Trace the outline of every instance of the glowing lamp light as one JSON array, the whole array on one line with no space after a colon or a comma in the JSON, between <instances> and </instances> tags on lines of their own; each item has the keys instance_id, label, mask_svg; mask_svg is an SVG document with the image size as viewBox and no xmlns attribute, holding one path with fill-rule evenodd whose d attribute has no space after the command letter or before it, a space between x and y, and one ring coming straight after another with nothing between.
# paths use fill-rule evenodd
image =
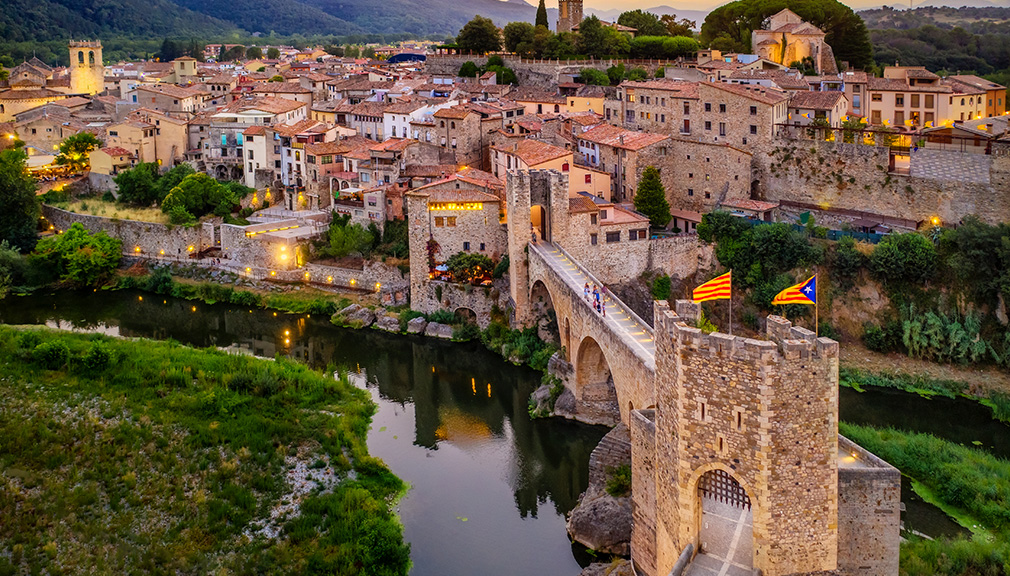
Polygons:
<instances>
[{"instance_id":1,"label":"glowing lamp light","mask_svg":"<svg viewBox=\"0 0 1010 576\"><path fill-rule=\"evenodd\" d=\"M375 285L375 290L378 291L380 290L381 285L378 281Z\"/></svg>"},{"instance_id":2,"label":"glowing lamp light","mask_svg":"<svg viewBox=\"0 0 1010 576\"><path fill-rule=\"evenodd\" d=\"M271 270L270 273L271 276L276 276L276 271Z\"/></svg>"},{"instance_id":3,"label":"glowing lamp light","mask_svg":"<svg viewBox=\"0 0 1010 576\"><path fill-rule=\"evenodd\" d=\"M143 297L142 296L138 296L138 301L143 301Z\"/></svg>"},{"instance_id":4,"label":"glowing lamp light","mask_svg":"<svg viewBox=\"0 0 1010 576\"><path fill-rule=\"evenodd\" d=\"M940 223L940 219L936 216L935 216L931 218L931 221L934 226L938 226Z\"/></svg>"},{"instance_id":5,"label":"glowing lamp light","mask_svg":"<svg viewBox=\"0 0 1010 576\"><path fill-rule=\"evenodd\" d=\"M163 249L159 251L159 255L163 256L165 255L165 251Z\"/></svg>"},{"instance_id":6,"label":"glowing lamp light","mask_svg":"<svg viewBox=\"0 0 1010 576\"><path fill-rule=\"evenodd\" d=\"M286 246L281 246L280 250L283 252L286 251Z\"/></svg>"},{"instance_id":7,"label":"glowing lamp light","mask_svg":"<svg viewBox=\"0 0 1010 576\"><path fill-rule=\"evenodd\" d=\"M250 267L246 267L245 270L246 273L251 273L251 269Z\"/></svg>"},{"instance_id":8,"label":"glowing lamp light","mask_svg":"<svg viewBox=\"0 0 1010 576\"><path fill-rule=\"evenodd\" d=\"M289 336L290 335L290 331L289 330L285 330L285 336Z\"/></svg>"},{"instance_id":9,"label":"glowing lamp light","mask_svg":"<svg viewBox=\"0 0 1010 576\"><path fill-rule=\"evenodd\" d=\"M197 307L195 306L194 305L191 309L192 312L196 312L197 311Z\"/></svg>"},{"instance_id":10,"label":"glowing lamp light","mask_svg":"<svg viewBox=\"0 0 1010 576\"><path fill-rule=\"evenodd\" d=\"M285 339L284 343L287 345L288 344L290 344L290 339Z\"/></svg>"},{"instance_id":11,"label":"glowing lamp light","mask_svg":"<svg viewBox=\"0 0 1010 576\"><path fill-rule=\"evenodd\" d=\"M195 249L195 247L191 245L192 246L188 246L188 250L189 252L193 252Z\"/></svg>"},{"instance_id":12,"label":"glowing lamp light","mask_svg":"<svg viewBox=\"0 0 1010 576\"><path fill-rule=\"evenodd\" d=\"M135 253L139 253L141 252L141 248L140 246L136 246L134 249Z\"/></svg>"},{"instance_id":13,"label":"glowing lamp light","mask_svg":"<svg viewBox=\"0 0 1010 576\"><path fill-rule=\"evenodd\" d=\"M327 283L328 283L332 284L333 280L333 278L332 276L328 276L327 279Z\"/></svg>"},{"instance_id":14,"label":"glowing lamp light","mask_svg":"<svg viewBox=\"0 0 1010 576\"><path fill-rule=\"evenodd\" d=\"M284 261L287 259L287 254L281 254L280 257L281 260Z\"/></svg>"},{"instance_id":15,"label":"glowing lamp light","mask_svg":"<svg viewBox=\"0 0 1010 576\"><path fill-rule=\"evenodd\" d=\"M309 272L305 272L304 274L304 278L307 280L311 279L310 278L310 274Z\"/></svg>"},{"instance_id":16,"label":"glowing lamp light","mask_svg":"<svg viewBox=\"0 0 1010 576\"><path fill-rule=\"evenodd\" d=\"M349 282L351 286L354 286L356 284L356 280L351 278Z\"/></svg>"}]
</instances>

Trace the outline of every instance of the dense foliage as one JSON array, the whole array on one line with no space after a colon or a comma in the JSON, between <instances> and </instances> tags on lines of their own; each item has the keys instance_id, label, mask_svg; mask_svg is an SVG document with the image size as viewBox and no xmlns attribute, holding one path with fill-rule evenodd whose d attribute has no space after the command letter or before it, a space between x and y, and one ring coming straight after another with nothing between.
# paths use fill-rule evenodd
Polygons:
<instances>
[{"instance_id":1,"label":"dense foliage","mask_svg":"<svg viewBox=\"0 0 1010 576\"><path fill-rule=\"evenodd\" d=\"M319 254L324 257L341 258L351 255L366 256L370 254L374 243L377 239L375 234L356 223L350 224L350 215L339 216L334 212L324 243L319 250Z\"/></svg>"},{"instance_id":2,"label":"dense foliage","mask_svg":"<svg viewBox=\"0 0 1010 576\"><path fill-rule=\"evenodd\" d=\"M502 46L502 35L491 19L480 16L474 16L460 31L456 38L456 43L462 53L482 54L499 51Z\"/></svg>"},{"instance_id":3,"label":"dense foliage","mask_svg":"<svg viewBox=\"0 0 1010 576\"><path fill-rule=\"evenodd\" d=\"M885 284L894 284L899 286L918 285L928 280L935 274L937 259L935 247L927 238L917 233L889 234L874 249L869 260L870 269L878 280Z\"/></svg>"},{"instance_id":4,"label":"dense foliage","mask_svg":"<svg viewBox=\"0 0 1010 576\"><path fill-rule=\"evenodd\" d=\"M162 211L169 214L174 224L188 224L205 215L211 213L217 216L225 216L237 209L240 197L250 190L237 183L222 184L205 173L188 174L175 186L170 189L160 203Z\"/></svg>"},{"instance_id":5,"label":"dense foliage","mask_svg":"<svg viewBox=\"0 0 1010 576\"><path fill-rule=\"evenodd\" d=\"M642 173L634 199L635 210L647 216L652 227L659 228L665 227L672 217L664 186L661 181L659 171L653 166L648 166Z\"/></svg>"},{"instance_id":6,"label":"dense foliage","mask_svg":"<svg viewBox=\"0 0 1010 576\"><path fill-rule=\"evenodd\" d=\"M402 542L402 528L390 509L392 500L406 488L380 461L368 455L365 439L374 406L364 391L285 359L270 361L165 343L111 339L99 336L16 330L0 326L0 380L6 418L0 420L0 466L25 489L0 492L0 540L14 553L0 557L0 573L58 573L61 567L74 566L73 571L129 573L161 570L179 574L238 573L326 573L354 575L406 575L409 565L409 547ZM298 464L305 471L306 483L329 488L296 493L289 476ZM288 514L271 519L270 511L284 502L301 501ZM117 551L99 555L94 550Z\"/></svg>"},{"instance_id":7,"label":"dense foliage","mask_svg":"<svg viewBox=\"0 0 1010 576\"><path fill-rule=\"evenodd\" d=\"M459 252L449 257L446 264L454 279L459 282L473 283L477 283L484 279L489 278L495 267L494 262L487 256L481 253L475 252Z\"/></svg>"},{"instance_id":8,"label":"dense foliage","mask_svg":"<svg viewBox=\"0 0 1010 576\"><path fill-rule=\"evenodd\" d=\"M94 234L85 229L81 224L75 222L70 228L62 233L44 238L38 243L29 261L30 265L51 270L63 281L79 287L96 285L108 279L118 266L122 256L122 241L116 238L111 238L103 231Z\"/></svg>"},{"instance_id":9,"label":"dense foliage","mask_svg":"<svg viewBox=\"0 0 1010 576\"><path fill-rule=\"evenodd\" d=\"M29 174L26 167L27 155L18 147L0 151L0 242L8 242L12 247L21 251L31 250L35 246L37 224L40 213L40 209L36 199L36 183Z\"/></svg>"},{"instance_id":10,"label":"dense foliage","mask_svg":"<svg viewBox=\"0 0 1010 576\"><path fill-rule=\"evenodd\" d=\"M783 9L787 8L826 33L826 41L832 48L836 60L848 62L852 67L863 69L873 65L873 50L866 27L862 19L847 6L836 0L738 0L714 9L706 18L701 30L700 38L702 43L723 51L751 53L751 31L761 28L766 19Z\"/></svg>"},{"instance_id":11,"label":"dense foliage","mask_svg":"<svg viewBox=\"0 0 1010 576\"><path fill-rule=\"evenodd\" d=\"M89 167L89 154L102 146L102 141L98 139L95 135L89 132L80 132L68 137L60 143L57 154L54 160L55 164L67 167L74 171L82 171Z\"/></svg>"},{"instance_id":12,"label":"dense foliage","mask_svg":"<svg viewBox=\"0 0 1010 576\"><path fill-rule=\"evenodd\" d=\"M796 230L789 223L781 223L753 225L742 219L721 211L716 211L704 216L698 227L699 239L717 243L716 256L723 267L734 270L733 279L735 285L745 288L753 288L749 298L761 309L770 310L772 298L780 291L797 282L788 272L801 267L808 267L821 263L824 257L822 248L811 243L808 232ZM806 313L805 306L791 305L784 307L787 315L792 316Z\"/></svg>"}]
</instances>

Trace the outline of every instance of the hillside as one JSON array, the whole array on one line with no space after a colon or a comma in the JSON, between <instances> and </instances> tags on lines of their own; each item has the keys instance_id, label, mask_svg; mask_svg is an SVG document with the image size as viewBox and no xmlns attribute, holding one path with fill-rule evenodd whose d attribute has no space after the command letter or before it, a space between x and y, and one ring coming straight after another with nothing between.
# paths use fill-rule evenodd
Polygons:
<instances>
[{"instance_id":1,"label":"hillside","mask_svg":"<svg viewBox=\"0 0 1010 576\"><path fill-rule=\"evenodd\" d=\"M370 33L384 34L407 33L418 35L455 35L465 23L477 14L492 18L499 25L518 20L534 21L536 7L521 0L472 0L462 3L451 0L387 0L378 3L364 0L233 0L226 2L210 2L206 0L99 0L75 3L68 0L5 0L0 16L0 37L5 42L37 42L55 39L123 36L151 38L173 36L211 39L236 31L284 35L340 35Z\"/></svg>"},{"instance_id":2,"label":"hillside","mask_svg":"<svg viewBox=\"0 0 1010 576\"><path fill-rule=\"evenodd\" d=\"M667 5L663 5L645 9L646 12L650 12L659 16L670 14L676 16L678 20L684 18L695 21L699 28L709 12L707 10L685 9L677 8ZM614 21L627 9L619 8L604 10L589 8L585 8L586 15L592 14L606 21Z\"/></svg>"},{"instance_id":3,"label":"hillside","mask_svg":"<svg viewBox=\"0 0 1010 576\"><path fill-rule=\"evenodd\" d=\"M106 37L116 35L143 36L186 35L203 36L218 35L230 31L234 26L225 22L184 8L169 0L91 0L87 2L73 2L69 0L4 0L4 8L0 12L0 37L6 42L41 41L64 38Z\"/></svg>"}]
</instances>

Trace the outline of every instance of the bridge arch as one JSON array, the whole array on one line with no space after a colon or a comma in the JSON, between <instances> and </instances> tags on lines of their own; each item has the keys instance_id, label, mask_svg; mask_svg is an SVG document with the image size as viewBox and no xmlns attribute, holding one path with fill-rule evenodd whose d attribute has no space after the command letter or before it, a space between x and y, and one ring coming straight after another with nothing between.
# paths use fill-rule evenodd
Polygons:
<instances>
[{"instance_id":1,"label":"bridge arch","mask_svg":"<svg viewBox=\"0 0 1010 576\"><path fill-rule=\"evenodd\" d=\"M574 364L575 372L575 397L592 412L603 414L620 414L620 402L610 363L604 351L596 340L591 336L585 336L579 344Z\"/></svg>"},{"instance_id":2,"label":"bridge arch","mask_svg":"<svg viewBox=\"0 0 1010 576\"><path fill-rule=\"evenodd\" d=\"M564 347L566 341L562 340L561 325L568 320L566 316L563 320L559 317L554 296L543 280L537 280L533 283L530 293L530 301L533 314L534 325L538 327L538 335L543 339L548 339Z\"/></svg>"},{"instance_id":3,"label":"bridge arch","mask_svg":"<svg viewBox=\"0 0 1010 576\"><path fill-rule=\"evenodd\" d=\"M472 308L461 306L454 309L454 317L459 321L471 324L477 324L478 315Z\"/></svg>"}]
</instances>

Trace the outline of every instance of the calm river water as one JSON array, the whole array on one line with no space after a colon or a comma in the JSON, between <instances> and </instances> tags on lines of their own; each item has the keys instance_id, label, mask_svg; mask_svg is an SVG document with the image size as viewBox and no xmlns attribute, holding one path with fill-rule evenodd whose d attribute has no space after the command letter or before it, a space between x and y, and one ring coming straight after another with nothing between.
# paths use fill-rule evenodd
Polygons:
<instances>
[{"instance_id":1,"label":"calm river water","mask_svg":"<svg viewBox=\"0 0 1010 576\"><path fill-rule=\"evenodd\" d=\"M97 293L62 293L5 299L0 306L0 322L10 324L43 324L58 328L94 331L120 336L171 339L193 345L231 348L260 356L287 355L321 368L331 363L351 372L354 383L367 389L379 406L368 441L370 452L383 460L412 487L398 509L412 548L413 576L576 574L591 558L567 539L564 517L587 486L589 455L607 429L554 419L530 420L526 401L540 379L537 372L508 364L478 344L457 344L367 330L357 331L333 327L327 319L221 305L209 305L126 291ZM1010 456L1010 428L992 420L988 409L966 400L924 399L914 395L873 388L862 394L843 388L840 393L841 420L928 432L967 444L976 441L1000 456ZM903 491L905 525L930 535L958 533L962 530L937 509L918 500L906 484Z\"/></svg>"}]
</instances>

